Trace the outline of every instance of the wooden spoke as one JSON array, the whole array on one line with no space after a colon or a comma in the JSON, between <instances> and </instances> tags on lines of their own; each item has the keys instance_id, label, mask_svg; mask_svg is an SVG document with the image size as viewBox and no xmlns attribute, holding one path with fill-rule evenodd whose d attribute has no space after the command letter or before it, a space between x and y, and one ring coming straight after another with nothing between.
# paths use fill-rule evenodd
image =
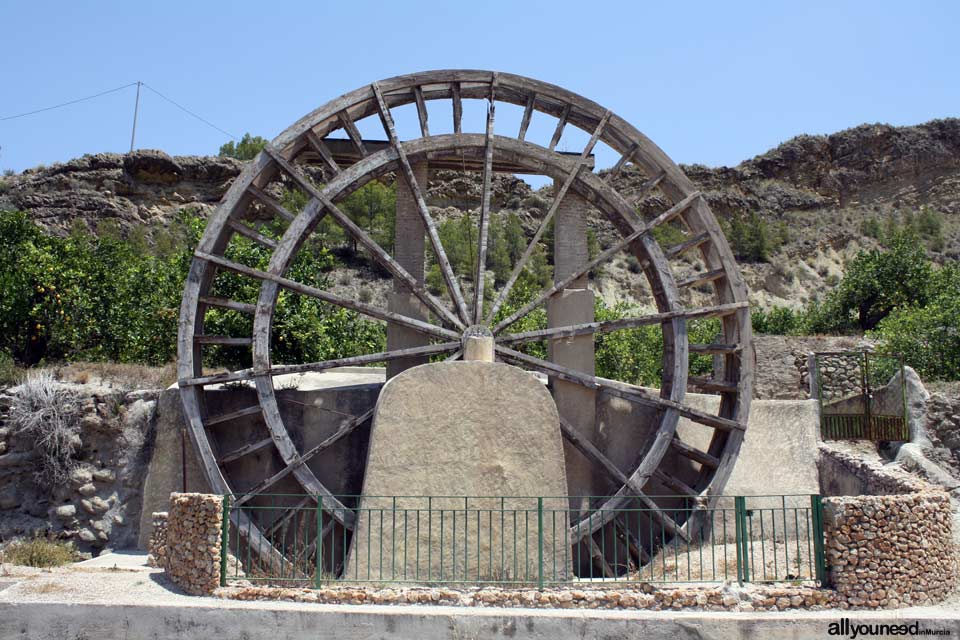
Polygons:
<instances>
[{"instance_id":1,"label":"wooden spoke","mask_svg":"<svg viewBox=\"0 0 960 640\"><path fill-rule=\"evenodd\" d=\"M666 176L666 172L662 172L643 183L638 192L634 197L636 202L640 202L640 200L654 188L659 185Z\"/></svg>"},{"instance_id":2,"label":"wooden spoke","mask_svg":"<svg viewBox=\"0 0 960 640\"><path fill-rule=\"evenodd\" d=\"M677 282L677 287L681 289L683 288L694 287L708 282L712 282L725 277L726 274L724 269L715 269L698 274L686 279Z\"/></svg>"},{"instance_id":3,"label":"wooden spoke","mask_svg":"<svg viewBox=\"0 0 960 640\"><path fill-rule=\"evenodd\" d=\"M495 108L495 94L498 78L495 73L491 82L491 89L487 115L486 132L485 155L482 182L482 196L479 221L477 269L474 284L474 324L478 324L482 321L486 267L487 246L491 195L492 174L494 145L493 141Z\"/></svg>"},{"instance_id":4,"label":"wooden spoke","mask_svg":"<svg viewBox=\"0 0 960 640\"><path fill-rule=\"evenodd\" d=\"M517 138L520 142L524 141L532 116L536 98L536 94L532 94L528 97L523 114Z\"/></svg>"},{"instance_id":5,"label":"wooden spoke","mask_svg":"<svg viewBox=\"0 0 960 640\"><path fill-rule=\"evenodd\" d=\"M345 214L317 188L309 180L306 176L280 154L269 146L265 149L294 181L313 198L321 202L328 214L351 236L361 245L369 251L371 255L393 275L401 281L445 323L463 329L463 323L446 308L443 303L425 290L416 279L371 237Z\"/></svg>"},{"instance_id":6,"label":"wooden spoke","mask_svg":"<svg viewBox=\"0 0 960 640\"><path fill-rule=\"evenodd\" d=\"M681 455L700 464L714 469L718 468L720 463L719 459L707 453L701 451L687 444L675 437L670 443L671 447Z\"/></svg>"},{"instance_id":7,"label":"wooden spoke","mask_svg":"<svg viewBox=\"0 0 960 640\"><path fill-rule=\"evenodd\" d=\"M274 282L286 289L342 307L356 311L360 313L383 321L396 323L435 337L459 340L460 334L450 330L404 315L384 310L307 285L276 275L246 266L229 260L223 257L198 251L194 254L198 258L243 275L256 279Z\"/></svg>"},{"instance_id":8,"label":"wooden spoke","mask_svg":"<svg viewBox=\"0 0 960 640\"><path fill-rule=\"evenodd\" d=\"M224 298L207 296L201 296L199 299L200 303L209 306L214 306L232 310L248 314L254 314L256 307L252 304L243 303Z\"/></svg>"},{"instance_id":9,"label":"wooden spoke","mask_svg":"<svg viewBox=\"0 0 960 640\"><path fill-rule=\"evenodd\" d=\"M461 88L459 82L454 82L451 86L452 101L453 107L453 123L454 133L458 134L462 133L462 107Z\"/></svg>"},{"instance_id":10,"label":"wooden spoke","mask_svg":"<svg viewBox=\"0 0 960 640\"><path fill-rule=\"evenodd\" d=\"M571 104L567 103L561 115L549 144L549 150L554 151L561 138L572 108Z\"/></svg>"},{"instance_id":11,"label":"wooden spoke","mask_svg":"<svg viewBox=\"0 0 960 640\"><path fill-rule=\"evenodd\" d=\"M375 410L372 409L364 413L348 420L332 435L305 453L299 456L292 461L282 470L268 478L236 500L233 506L238 507L247 502L276 484L324 450L371 418ZM346 526L352 529L357 516L321 485L324 507ZM341 516L335 515L338 510Z\"/></svg>"},{"instance_id":12,"label":"wooden spoke","mask_svg":"<svg viewBox=\"0 0 960 640\"><path fill-rule=\"evenodd\" d=\"M700 192L694 192L649 223L623 238L620 242L601 253L593 260L579 270L553 286L529 303L496 325L491 331L496 334L523 317L543 303L554 294L605 262L618 253L628 247L635 241L642 236L649 233L655 228L679 215L700 196Z\"/></svg>"},{"instance_id":13,"label":"wooden spoke","mask_svg":"<svg viewBox=\"0 0 960 640\"><path fill-rule=\"evenodd\" d=\"M656 396L639 387L614 380L597 377L577 371L498 345L495 350L506 360L521 364L549 375L640 404L662 408L674 409L681 415L695 422L723 431L739 431L746 428L737 422L701 411L687 405Z\"/></svg>"},{"instance_id":14,"label":"wooden spoke","mask_svg":"<svg viewBox=\"0 0 960 640\"><path fill-rule=\"evenodd\" d=\"M249 407L217 416L209 417L203 421L207 427L235 420L243 417L262 414L262 408L258 405Z\"/></svg>"},{"instance_id":15,"label":"wooden spoke","mask_svg":"<svg viewBox=\"0 0 960 640\"><path fill-rule=\"evenodd\" d=\"M702 376L690 376L688 379L688 385L705 392L730 393L737 393L737 383L723 380L717 380L710 377Z\"/></svg>"},{"instance_id":16,"label":"wooden spoke","mask_svg":"<svg viewBox=\"0 0 960 640\"><path fill-rule=\"evenodd\" d=\"M252 343L252 339L248 337L235 337L216 335L195 335L194 342L198 344L218 345L229 346L248 346Z\"/></svg>"},{"instance_id":17,"label":"wooden spoke","mask_svg":"<svg viewBox=\"0 0 960 640\"><path fill-rule=\"evenodd\" d=\"M617 576L615 571L611 568L604 555L602 550L592 537L592 535L586 538L590 550L591 558L596 565L600 567L602 573L605 578L616 578Z\"/></svg>"},{"instance_id":18,"label":"wooden spoke","mask_svg":"<svg viewBox=\"0 0 960 640\"><path fill-rule=\"evenodd\" d=\"M619 538L627 544L633 562L637 565L643 565L650 561L650 557L643 545L630 530L629 525L623 523L619 518L614 520L615 529Z\"/></svg>"},{"instance_id":19,"label":"wooden spoke","mask_svg":"<svg viewBox=\"0 0 960 640\"><path fill-rule=\"evenodd\" d=\"M691 250L699 247L709 241L709 234L705 233L701 233L685 241L664 250L665 256L670 260Z\"/></svg>"},{"instance_id":20,"label":"wooden spoke","mask_svg":"<svg viewBox=\"0 0 960 640\"><path fill-rule=\"evenodd\" d=\"M693 488L676 478L658 469L654 471L653 476L663 484L673 490L678 492L680 496L691 498L695 497L699 494Z\"/></svg>"},{"instance_id":21,"label":"wooden spoke","mask_svg":"<svg viewBox=\"0 0 960 640\"><path fill-rule=\"evenodd\" d=\"M338 118L341 124L355 148L360 154L362 158L368 155L361 134L353 121L345 111L338 112Z\"/></svg>"},{"instance_id":22,"label":"wooden spoke","mask_svg":"<svg viewBox=\"0 0 960 640\"><path fill-rule=\"evenodd\" d=\"M265 376L269 377L310 372L320 372L334 368L348 366L360 366L410 357L440 354L460 349L461 343L459 339L457 341L361 355L316 362L288 365L276 365L262 369L249 368L227 373L185 379L180 381L181 385L201 386L252 379Z\"/></svg>"},{"instance_id":23,"label":"wooden spoke","mask_svg":"<svg viewBox=\"0 0 960 640\"><path fill-rule=\"evenodd\" d=\"M414 88L414 93L421 133L422 137L429 137L428 116L426 105L424 100L422 88L419 85Z\"/></svg>"},{"instance_id":24,"label":"wooden spoke","mask_svg":"<svg viewBox=\"0 0 960 640\"><path fill-rule=\"evenodd\" d=\"M689 538L679 525L665 513L643 492L641 483L627 476L608 458L593 445L588 439L584 437L571 425L565 420L561 418L560 423L561 431L570 443L594 463L599 465L604 472L612 479L624 487L643 504L645 509L649 509L649 516L656 520L672 535L678 535L689 541Z\"/></svg>"},{"instance_id":25,"label":"wooden spoke","mask_svg":"<svg viewBox=\"0 0 960 640\"><path fill-rule=\"evenodd\" d=\"M599 122L590 139L580 155L580 161L568 175L556 194L550 207L540 224L534 236L528 244L497 297L487 316L486 323L491 324L494 317L502 305L507 299L517 280L536 250L537 245L556 213L563 199L577 177L584 164L595 146L607 124L611 115L608 110Z\"/></svg>"},{"instance_id":26,"label":"wooden spoke","mask_svg":"<svg viewBox=\"0 0 960 640\"><path fill-rule=\"evenodd\" d=\"M462 348L455 351L449 356L443 362L451 362L456 361L462 358L463 353Z\"/></svg>"},{"instance_id":27,"label":"wooden spoke","mask_svg":"<svg viewBox=\"0 0 960 640\"><path fill-rule=\"evenodd\" d=\"M318 137L312 130L308 130L305 135L310 146L321 158L324 164L330 171L332 175L340 174L340 168L333 155L323 140Z\"/></svg>"},{"instance_id":28,"label":"wooden spoke","mask_svg":"<svg viewBox=\"0 0 960 640\"><path fill-rule=\"evenodd\" d=\"M274 213L289 222L292 222L296 217L290 212L277 200L251 183L247 188L247 191Z\"/></svg>"},{"instance_id":29,"label":"wooden spoke","mask_svg":"<svg viewBox=\"0 0 960 640\"><path fill-rule=\"evenodd\" d=\"M223 465L244 457L271 445L274 442L270 436L261 440L240 447L218 458L218 464Z\"/></svg>"},{"instance_id":30,"label":"wooden spoke","mask_svg":"<svg viewBox=\"0 0 960 640\"><path fill-rule=\"evenodd\" d=\"M286 523L296 515L299 511L307 506L312 500L312 496L307 496L290 508L286 510L284 514L278 518L265 530L264 535L268 538L272 538L275 533L283 528Z\"/></svg>"},{"instance_id":31,"label":"wooden spoke","mask_svg":"<svg viewBox=\"0 0 960 640\"><path fill-rule=\"evenodd\" d=\"M740 302L701 308L651 314L644 316L555 327L513 334L508 334L498 337L497 342L505 344L522 344L547 339L565 339L581 335L595 334L636 328L642 326L660 324L676 318L694 319L710 317L724 317L748 306L747 302Z\"/></svg>"},{"instance_id":32,"label":"wooden spoke","mask_svg":"<svg viewBox=\"0 0 960 640\"><path fill-rule=\"evenodd\" d=\"M703 344L689 343L688 348L689 352L693 353L710 354L735 354L742 351L742 345L736 344L725 344L715 343Z\"/></svg>"},{"instance_id":33,"label":"wooden spoke","mask_svg":"<svg viewBox=\"0 0 960 640\"><path fill-rule=\"evenodd\" d=\"M374 83L373 88L381 120L390 140L391 144L397 153L402 172L408 184L426 228L433 249L445 280L448 290L455 304L458 314L463 322L468 323L470 317L461 290L452 270L449 260L440 240L438 229L429 211L409 161L396 133L394 122L378 85ZM456 96L459 96L459 85L455 84Z\"/></svg>"},{"instance_id":34,"label":"wooden spoke","mask_svg":"<svg viewBox=\"0 0 960 640\"><path fill-rule=\"evenodd\" d=\"M276 249L277 243L273 240L265 236L236 220L231 219L227 222L228 226L239 234L248 238L272 250Z\"/></svg>"},{"instance_id":35,"label":"wooden spoke","mask_svg":"<svg viewBox=\"0 0 960 640\"><path fill-rule=\"evenodd\" d=\"M633 143L630 147L618 160L617 162L605 178L605 180L608 184L618 177L625 165L631 160L633 156L639 148L639 143Z\"/></svg>"}]
</instances>

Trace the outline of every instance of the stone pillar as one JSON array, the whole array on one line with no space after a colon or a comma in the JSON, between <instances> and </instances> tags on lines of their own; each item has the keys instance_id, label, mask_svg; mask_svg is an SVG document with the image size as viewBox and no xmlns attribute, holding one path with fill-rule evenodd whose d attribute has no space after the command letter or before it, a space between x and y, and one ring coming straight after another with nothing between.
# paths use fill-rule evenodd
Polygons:
<instances>
[{"instance_id":1,"label":"stone pillar","mask_svg":"<svg viewBox=\"0 0 960 640\"><path fill-rule=\"evenodd\" d=\"M559 281L578 271L589 262L587 238L586 211L590 204L571 190L567 193L557 211L554 224L554 281ZM550 382L559 415L592 442L596 443L596 392L580 385L552 377ZM588 276L584 275L553 296L547 303L548 326L555 327L594 321L594 294L588 287ZM594 340L592 334L548 342L548 357L553 363L595 376ZM570 496L598 495L601 489L593 464L565 440L564 444L567 463L568 492ZM570 505L574 509L588 509L587 505L577 502ZM554 190L559 190L561 183L555 181Z\"/></svg>"},{"instance_id":2,"label":"stone pillar","mask_svg":"<svg viewBox=\"0 0 960 640\"><path fill-rule=\"evenodd\" d=\"M424 282L425 228L414 197L406 181L398 177L396 195L396 212L394 257L422 286ZM428 309L404 284L395 279L393 292L388 295L388 310L418 319L427 319ZM387 350L394 350L429 345L428 337L409 328L387 324ZM407 369L428 362L430 357L411 357L387 362L386 374L388 379ZM413 172L422 192L426 192L428 177L428 166L426 162L412 164Z\"/></svg>"}]
</instances>

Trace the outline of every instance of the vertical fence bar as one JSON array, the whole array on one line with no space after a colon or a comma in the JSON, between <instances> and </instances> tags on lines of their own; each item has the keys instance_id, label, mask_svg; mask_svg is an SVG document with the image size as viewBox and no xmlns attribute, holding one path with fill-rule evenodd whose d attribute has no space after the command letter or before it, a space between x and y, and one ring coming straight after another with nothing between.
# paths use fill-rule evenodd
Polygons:
<instances>
[{"instance_id":1,"label":"vertical fence bar","mask_svg":"<svg viewBox=\"0 0 960 640\"><path fill-rule=\"evenodd\" d=\"M538 511L537 517L538 549L538 589L542 591L544 587L543 546L543 497L538 497L538 503L537 507Z\"/></svg>"},{"instance_id":2,"label":"vertical fence bar","mask_svg":"<svg viewBox=\"0 0 960 640\"><path fill-rule=\"evenodd\" d=\"M735 523L735 536L737 555L738 582L742 584L750 581L749 561L749 546L745 500L744 496L736 496L734 499Z\"/></svg>"},{"instance_id":3,"label":"vertical fence bar","mask_svg":"<svg viewBox=\"0 0 960 640\"><path fill-rule=\"evenodd\" d=\"M321 584L322 570L323 546L322 534L323 528L323 495L317 495L316 518L316 531L315 554L315 588L319 589Z\"/></svg>"},{"instance_id":4,"label":"vertical fence bar","mask_svg":"<svg viewBox=\"0 0 960 640\"><path fill-rule=\"evenodd\" d=\"M823 522L823 516L822 497L815 494L811 496L811 515L813 522L813 541L816 571L814 576L821 586L826 586L828 581L827 576L825 556L825 546Z\"/></svg>"},{"instance_id":5,"label":"vertical fence bar","mask_svg":"<svg viewBox=\"0 0 960 640\"><path fill-rule=\"evenodd\" d=\"M229 496L224 494L222 500L221 546L220 553L220 586L225 588L227 575L227 558L229 543Z\"/></svg>"}]
</instances>

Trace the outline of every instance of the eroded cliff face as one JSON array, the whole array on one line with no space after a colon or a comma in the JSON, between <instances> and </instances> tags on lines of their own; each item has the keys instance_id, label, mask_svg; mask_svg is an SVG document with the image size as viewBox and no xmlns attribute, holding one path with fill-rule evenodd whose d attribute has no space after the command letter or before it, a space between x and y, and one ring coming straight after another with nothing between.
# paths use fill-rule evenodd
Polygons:
<instances>
[{"instance_id":1,"label":"eroded cliff face","mask_svg":"<svg viewBox=\"0 0 960 640\"><path fill-rule=\"evenodd\" d=\"M755 304L800 306L829 288L842 276L846 264L861 249L876 246L876 240L863 234L863 222L928 207L943 214L944 244L933 253L938 260L960 259L960 119L942 119L915 126L864 125L826 136L801 135L735 167L683 166L683 170L703 192L718 218L755 214L787 231L787 240L770 262L741 264ZM97 154L3 178L0 208L24 210L53 233L64 234L77 223L95 231L104 220L112 220L124 231L140 226L166 226L183 207L209 214L242 169L243 163L228 158L183 156L171 157L159 151L144 150L128 154ZM552 198L552 186L535 190L513 175L498 175L494 181L492 210L517 213L529 237L533 235ZM481 175L446 170L433 172L426 196L436 219L461 215L480 200ZM649 292L624 259L616 259L605 268L595 287L608 304L620 300L649 303ZM639 198L638 208L643 215L654 216L668 204L656 195L642 197L642 186L649 177L628 166L613 182L625 196ZM378 278L347 265L334 279L342 282ZM594 216L591 223L603 247L613 241L610 228ZM378 301L389 287L388 281L362 282Z\"/></svg>"}]
</instances>

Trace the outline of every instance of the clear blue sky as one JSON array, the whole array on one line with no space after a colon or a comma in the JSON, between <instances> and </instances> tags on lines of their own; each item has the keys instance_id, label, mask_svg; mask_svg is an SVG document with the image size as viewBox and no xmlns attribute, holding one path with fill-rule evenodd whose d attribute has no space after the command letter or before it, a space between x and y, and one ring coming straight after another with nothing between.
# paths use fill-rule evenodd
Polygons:
<instances>
[{"instance_id":1,"label":"clear blue sky","mask_svg":"<svg viewBox=\"0 0 960 640\"><path fill-rule=\"evenodd\" d=\"M951 0L902 2L585 2L251 2L35 2L0 0L4 60L0 92L0 117L44 107L141 80L236 136L246 131L272 138L296 119L330 99L373 80L430 68L480 68L510 71L555 83L594 99L633 122L677 161L733 165L800 133L828 133L869 121L903 125L960 115L960 3ZM134 88L84 103L16 120L0 121L0 168L20 169L101 151L125 151L129 144ZM214 153L227 138L146 91L142 97L137 147L163 149L172 154Z\"/></svg>"}]
</instances>

